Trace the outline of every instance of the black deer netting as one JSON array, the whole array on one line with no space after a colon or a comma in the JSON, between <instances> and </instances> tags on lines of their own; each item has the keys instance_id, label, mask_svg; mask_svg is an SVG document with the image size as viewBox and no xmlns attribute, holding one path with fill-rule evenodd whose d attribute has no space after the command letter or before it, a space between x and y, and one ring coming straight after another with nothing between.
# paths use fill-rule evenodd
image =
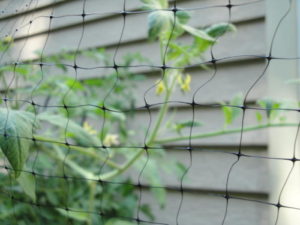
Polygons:
<instances>
[{"instance_id":1,"label":"black deer netting","mask_svg":"<svg viewBox=\"0 0 300 225\"><path fill-rule=\"evenodd\" d=\"M14 0L2 0L0 18L0 92L0 146L1 150L0 171L1 180L0 215L1 224L83 224L116 225L147 224L275 224L298 224L297 218L300 214L298 169L299 103L297 97L297 70L296 27L291 28L292 17L296 20L296 1L288 0L274 1L274 5L264 1L213 0L209 1L125 0L112 1Z\"/></svg>"}]
</instances>

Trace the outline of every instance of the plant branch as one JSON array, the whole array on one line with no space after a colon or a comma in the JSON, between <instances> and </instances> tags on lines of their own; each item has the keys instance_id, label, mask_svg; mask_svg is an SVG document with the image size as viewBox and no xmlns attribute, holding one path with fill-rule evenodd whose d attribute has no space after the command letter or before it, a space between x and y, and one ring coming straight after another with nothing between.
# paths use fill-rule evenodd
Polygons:
<instances>
[{"instance_id":1,"label":"plant branch","mask_svg":"<svg viewBox=\"0 0 300 225\"><path fill-rule=\"evenodd\" d=\"M158 118L156 121L153 131L152 131L149 139L145 145L150 146L157 142L155 140L159 132L160 127L163 120L168 110L168 106L167 102L168 102L170 98L176 83L176 76L177 72L175 70L175 74L169 73L171 74L164 74L164 76L169 75L167 76L171 76L172 79L170 88L167 88L166 94L164 100L165 104L163 104L159 111ZM139 149L132 157L131 159L130 159L120 168L110 172L100 175L100 179L106 180L111 179L121 174L125 171L137 160L142 156L145 150L143 149ZM162 63L164 63L164 50L163 41L160 37L160 50Z\"/></svg>"},{"instance_id":2,"label":"plant branch","mask_svg":"<svg viewBox=\"0 0 300 225\"><path fill-rule=\"evenodd\" d=\"M107 158L101 156L93 151L93 148L86 148L78 146L75 146L71 145L67 146L63 143L57 142L57 140L40 136L34 136L34 137L37 141L49 143L54 144L65 147L69 147L72 150L74 150L96 158L100 160L112 168L117 169L121 168L120 167L119 165L112 161L107 159Z\"/></svg>"},{"instance_id":3,"label":"plant branch","mask_svg":"<svg viewBox=\"0 0 300 225\"><path fill-rule=\"evenodd\" d=\"M132 157L132 158L127 161L122 167L113 171L100 175L100 179L106 180L111 179L121 174L125 171L137 160L142 156L145 150L143 149L139 149ZM152 144L156 142L155 140L159 131L162 121L168 109L168 105L169 104L165 103L160 109L157 121L156 122L153 130L148 141L146 142L147 146L151 146ZM171 85L171 86L167 91L166 95L165 96L165 102L169 102L168 101L175 85L176 78L175 74Z\"/></svg>"},{"instance_id":4,"label":"plant branch","mask_svg":"<svg viewBox=\"0 0 300 225\"><path fill-rule=\"evenodd\" d=\"M241 131L245 132L257 130L272 127L295 127L299 125L295 123L285 123L271 124L267 123L269 124L264 124L255 126L245 127L242 131L241 128L222 130L213 132L198 134L190 136L186 136L174 137L163 139L156 140L156 143L161 144L165 144L169 143L174 142L191 139L199 139L203 138L212 137L230 134L236 133L240 133Z\"/></svg>"},{"instance_id":5,"label":"plant branch","mask_svg":"<svg viewBox=\"0 0 300 225\"><path fill-rule=\"evenodd\" d=\"M97 178L92 172L88 171L81 167L79 165L72 161L67 158L66 157L61 151L61 150L57 145L53 145L54 149L56 154L53 154L53 152L49 152L50 155L55 158L58 159L78 173L82 175L85 178L91 180L97 180Z\"/></svg>"}]
</instances>

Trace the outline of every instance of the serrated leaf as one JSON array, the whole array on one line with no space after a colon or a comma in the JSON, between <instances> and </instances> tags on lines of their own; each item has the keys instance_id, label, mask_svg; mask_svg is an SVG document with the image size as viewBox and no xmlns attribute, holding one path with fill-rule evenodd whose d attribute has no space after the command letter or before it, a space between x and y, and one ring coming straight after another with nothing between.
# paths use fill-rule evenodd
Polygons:
<instances>
[{"instance_id":1,"label":"serrated leaf","mask_svg":"<svg viewBox=\"0 0 300 225\"><path fill-rule=\"evenodd\" d=\"M31 113L23 111L10 110L8 111L5 109L0 109L0 147L5 156L15 171L15 176L19 177L21 171L28 156L28 152L30 144L30 140L32 137L32 129L34 121L34 115Z\"/></svg>"},{"instance_id":2,"label":"serrated leaf","mask_svg":"<svg viewBox=\"0 0 300 225\"><path fill-rule=\"evenodd\" d=\"M17 179L18 184L19 183L26 195L28 195L34 202L36 201L35 180L33 175L29 173L23 171Z\"/></svg>"},{"instance_id":3,"label":"serrated leaf","mask_svg":"<svg viewBox=\"0 0 300 225\"><path fill-rule=\"evenodd\" d=\"M228 32L236 31L236 29L234 25L233 24L225 23L217 23L219 24L215 24L205 29L205 32L210 36L214 38L217 38L223 35Z\"/></svg>"}]
</instances>

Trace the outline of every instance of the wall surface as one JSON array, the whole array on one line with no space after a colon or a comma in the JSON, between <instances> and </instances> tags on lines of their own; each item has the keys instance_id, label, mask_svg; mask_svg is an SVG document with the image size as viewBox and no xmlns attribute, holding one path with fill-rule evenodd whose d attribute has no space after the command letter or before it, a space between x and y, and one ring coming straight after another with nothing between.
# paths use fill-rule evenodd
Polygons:
<instances>
[{"instance_id":1,"label":"wall surface","mask_svg":"<svg viewBox=\"0 0 300 225\"><path fill-rule=\"evenodd\" d=\"M214 57L219 58L226 58L218 62L216 76L211 82L198 92L195 100L199 103L217 103L229 100L238 93L246 94L250 87L263 72L265 67L265 61L256 57L244 57L251 55L263 55L267 52L265 20L265 1L235 0L230 21L236 25L238 31L220 39L213 49ZM236 160L236 156L229 153L238 151L240 137L240 133L212 138L193 140L193 163L183 184L184 190L183 203L179 216L179 224L186 225L221 225L226 206L226 199L221 196L225 193L229 169ZM12 3L0 17L1 34L13 33L16 41L13 50L13 58L19 61L37 58L33 51L45 48L45 55L59 53L62 49L75 50L78 46L83 29L81 16L62 17L54 19L49 24L49 14L57 17L67 15L80 15L82 11L82 1L33 1L31 6L26 6L30 1L26 0L17 12L11 10L16 6ZM231 172L228 188L230 194L242 199L250 199L259 201L250 201L230 198L225 225L267 225L273 218L269 213L271 206L259 203L267 201L271 189L269 179L268 160L263 158L242 157ZM84 49L104 46L111 55L115 52L123 24L122 16L113 12L122 11L123 1L87 0L85 13L96 13L85 19L83 38L79 48ZM147 14L131 14L126 17L125 28L120 47L117 53L116 62L120 62L123 55L130 52L138 52L150 58L151 62L156 65L160 64L159 47L157 43L147 41ZM201 27L218 22L228 21L228 9L224 7L208 7L212 6L224 6L226 1L222 0L187 0L178 2L178 7L185 8L199 8L192 11L191 25ZM146 188L142 193L142 202L149 202L153 204L157 222L175 225L181 197L180 186L180 181L169 175L164 175L164 183L167 188L167 201L165 209L158 209L152 196ZM251 132L244 132L242 142L242 153L248 155L267 156L268 134L265 130ZM223 115L219 108L205 107L195 109L195 120L204 122L205 126L193 129L193 133L218 130L223 127ZM214 70L206 70L193 68L188 71L192 77L191 92L184 95L179 91L173 94L172 100L191 102L194 91L213 74ZM152 86L161 76L160 72L147 68L137 68L136 71L147 75L149 79L136 89L138 106L143 106L144 102L143 95L145 90ZM250 93L247 99L247 105L255 104L256 100L267 96L267 80L264 75ZM192 116L191 107L186 105L174 103L173 107L177 108L176 120L184 120ZM168 150L167 155L189 165L189 152L181 150ZM139 110L137 118L133 123L137 127L147 128L149 117L148 112L144 110ZM101 78L105 71L100 70L79 71L79 79L87 79L93 77ZM246 125L256 124L255 111L247 110L244 121ZM148 104L154 104L162 101L152 89L147 95ZM97 66L93 61L82 58L78 60L78 66L91 67ZM127 10L138 9L141 4L136 0L129 0L126 5ZM174 145L187 146L188 141L175 142ZM237 128L241 126L241 117L232 126ZM0 5L8 5L9 0L3 0ZM136 180L138 176L133 172L129 174ZM189 37L184 37L182 41L189 41ZM153 119L157 113L153 109ZM29 20L33 21L31 25L27 24ZM17 31L11 27L20 27ZM142 178L143 184L148 182ZM210 54L205 57L210 60ZM4 56L2 63L6 60ZM70 72L71 77L75 75Z\"/></svg>"}]
</instances>

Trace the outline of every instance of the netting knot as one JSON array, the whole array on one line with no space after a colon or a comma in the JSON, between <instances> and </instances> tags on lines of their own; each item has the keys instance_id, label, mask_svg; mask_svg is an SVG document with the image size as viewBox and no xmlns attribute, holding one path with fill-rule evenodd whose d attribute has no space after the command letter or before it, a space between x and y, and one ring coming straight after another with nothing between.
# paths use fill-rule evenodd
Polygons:
<instances>
[{"instance_id":1,"label":"netting knot","mask_svg":"<svg viewBox=\"0 0 300 225\"><path fill-rule=\"evenodd\" d=\"M127 14L127 12L125 11L121 11L120 13L124 18Z\"/></svg>"},{"instance_id":2,"label":"netting knot","mask_svg":"<svg viewBox=\"0 0 300 225\"><path fill-rule=\"evenodd\" d=\"M290 159L292 160L291 161L294 163L299 160L295 157L294 157Z\"/></svg>"},{"instance_id":3,"label":"netting knot","mask_svg":"<svg viewBox=\"0 0 300 225\"><path fill-rule=\"evenodd\" d=\"M114 62L113 69L118 70L119 66L115 63Z\"/></svg>"},{"instance_id":4,"label":"netting knot","mask_svg":"<svg viewBox=\"0 0 300 225\"><path fill-rule=\"evenodd\" d=\"M168 65L167 67L165 64L161 66L161 69L164 70L168 69Z\"/></svg>"},{"instance_id":5,"label":"netting knot","mask_svg":"<svg viewBox=\"0 0 300 225\"><path fill-rule=\"evenodd\" d=\"M233 6L231 3L228 4L224 7L226 7L230 10Z\"/></svg>"},{"instance_id":6,"label":"netting knot","mask_svg":"<svg viewBox=\"0 0 300 225\"><path fill-rule=\"evenodd\" d=\"M228 193L227 192L224 196L225 199L228 200L230 199L230 197Z\"/></svg>"}]
</instances>

